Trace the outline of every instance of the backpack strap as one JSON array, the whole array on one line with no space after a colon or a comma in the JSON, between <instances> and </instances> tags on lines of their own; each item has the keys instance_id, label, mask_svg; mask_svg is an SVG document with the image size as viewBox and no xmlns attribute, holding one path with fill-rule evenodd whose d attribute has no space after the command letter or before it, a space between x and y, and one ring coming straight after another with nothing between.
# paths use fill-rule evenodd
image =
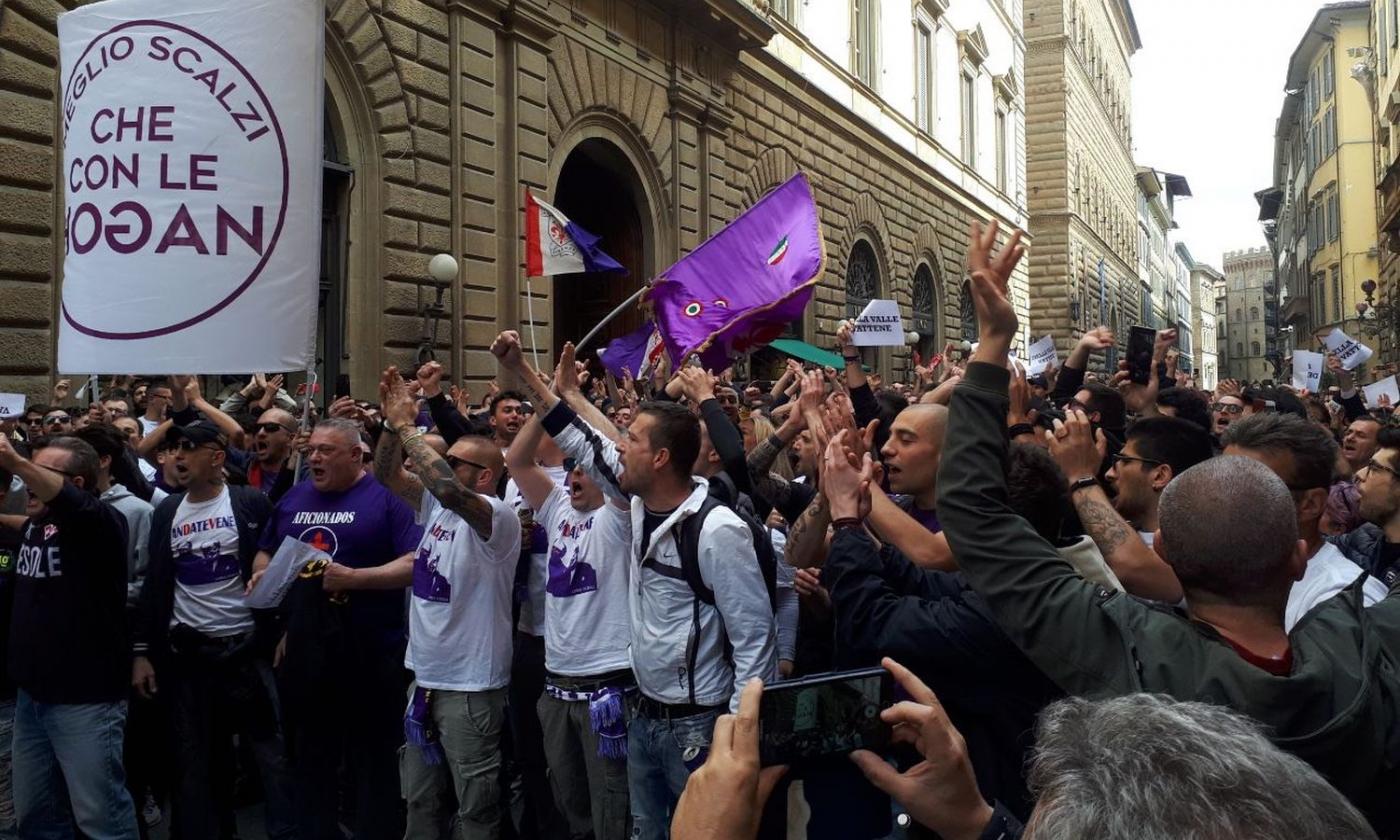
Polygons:
<instances>
[{"instance_id":1,"label":"backpack strap","mask_svg":"<svg viewBox=\"0 0 1400 840\"><path fill-rule=\"evenodd\" d=\"M677 526L673 526L673 536L677 543L682 575L690 587L697 600L711 606L715 606L715 595L713 589L706 584L701 573L698 556L700 540L704 522L711 511L724 505L721 501L713 496L707 496L699 509Z\"/></svg>"}]
</instances>

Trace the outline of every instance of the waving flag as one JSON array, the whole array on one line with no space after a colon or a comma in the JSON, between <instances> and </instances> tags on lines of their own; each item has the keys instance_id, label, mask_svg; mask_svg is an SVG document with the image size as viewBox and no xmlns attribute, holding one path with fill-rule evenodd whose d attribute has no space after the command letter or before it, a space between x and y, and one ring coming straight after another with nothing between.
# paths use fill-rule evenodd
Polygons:
<instances>
[{"instance_id":1,"label":"waving flag","mask_svg":"<svg viewBox=\"0 0 1400 840\"><path fill-rule=\"evenodd\" d=\"M599 238L580 227L552 206L534 197L531 191L526 189L526 242L527 276L536 276L588 272L626 272L625 268L597 247Z\"/></svg>"},{"instance_id":2,"label":"waving flag","mask_svg":"<svg viewBox=\"0 0 1400 840\"><path fill-rule=\"evenodd\" d=\"M629 334L613 340L597 351L597 355L606 369L619 379L624 378L624 370L637 379L645 378L658 362L664 350L664 345L654 323L648 322L639 329Z\"/></svg>"},{"instance_id":3,"label":"waving flag","mask_svg":"<svg viewBox=\"0 0 1400 840\"><path fill-rule=\"evenodd\" d=\"M727 366L733 357L764 346L781 335L789 323L801 317L824 267L825 251L819 216L806 176L799 172L662 274L647 293L673 363L678 364L693 354L699 354L704 367L717 370Z\"/></svg>"}]
</instances>

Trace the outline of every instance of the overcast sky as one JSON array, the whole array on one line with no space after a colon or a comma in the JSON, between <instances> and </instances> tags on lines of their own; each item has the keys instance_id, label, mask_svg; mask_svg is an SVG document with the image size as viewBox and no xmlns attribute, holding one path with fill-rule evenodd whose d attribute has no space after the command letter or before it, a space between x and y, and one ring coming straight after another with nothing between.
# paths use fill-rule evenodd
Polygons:
<instances>
[{"instance_id":1,"label":"overcast sky","mask_svg":"<svg viewBox=\"0 0 1400 840\"><path fill-rule=\"evenodd\" d=\"M1257 217L1258 209L1253 193L1271 184L1274 125L1281 109L1288 60L1322 1L1318 0L1131 0L1144 47L1132 59L1135 160L1140 165L1186 176L1195 197L1177 203L1178 233L1196 259L1220 268L1224 251L1266 245ZM1338 84L1357 84L1348 77Z\"/></svg>"}]
</instances>

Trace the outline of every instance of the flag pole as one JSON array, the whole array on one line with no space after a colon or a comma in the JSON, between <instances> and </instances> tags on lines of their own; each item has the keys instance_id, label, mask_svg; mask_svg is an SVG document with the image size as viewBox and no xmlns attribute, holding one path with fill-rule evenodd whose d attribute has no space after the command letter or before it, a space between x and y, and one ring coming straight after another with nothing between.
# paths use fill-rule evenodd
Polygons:
<instances>
[{"instance_id":1,"label":"flag pole","mask_svg":"<svg viewBox=\"0 0 1400 840\"><path fill-rule=\"evenodd\" d=\"M533 294L531 284L531 275L527 272L526 276L527 290L527 316L530 322L530 330L532 350L534 361L534 366L537 371L540 369L538 356L539 350L536 334L536 329L535 320L533 314Z\"/></svg>"},{"instance_id":2,"label":"flag pole","mask_svg":"<svg viewBox=\"0 0 1400 840\"><path fill-rule=\"evenodd\" d=\"M576 345L576 351L581 351L602 329L619 315L628 307L634 304L646 290L648 286L644 285L622 302L603 319L590 330Z\"/></svg>"}]
</instances>

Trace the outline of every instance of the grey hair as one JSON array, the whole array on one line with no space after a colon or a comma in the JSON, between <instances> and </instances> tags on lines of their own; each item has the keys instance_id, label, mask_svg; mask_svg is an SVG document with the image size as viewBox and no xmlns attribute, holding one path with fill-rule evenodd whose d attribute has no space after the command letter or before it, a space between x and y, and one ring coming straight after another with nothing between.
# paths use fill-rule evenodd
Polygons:
<instances>
[{"instance_id":1,"label":"grey hair","mask_svg":"<svg viewBox=\"0 0 1400 840\"><path fill-rule=\"evenodd\" d=\"M337 433L347 445L358 444L362 441L360 425L354 421L343 418L328 418L320 421L314 427L314 431L329 430Z\"/></svg>"},{"instance_id":2,"label":"grey hair","mask_svg":"<svg viewBox=\"0 0 1400 840\"><path fill-rule=\"evenodd\" d=\"M1263 463L1240 456L1220 456L1191 467L1166 486L1159 501L1159 517L1163 555L1174 570L1189 598L1192 591L1211 593L1238 605L1280 606L1292 581L1287 568L1299 538L1295 503L1284 481Z\"/></svg>"},{"instance_id":3,"label":"grey hair","mask_svg":"<svg viewBox=\"0 0 1400 840\"><path fill-rule=\"evenodd\" d=\"M61 449L69 454L65 466L74 476L84 478L84 491L98 496L97 484L100 467L100 458L95 448L85 440L74 436L57 436L49 439L43 448Z\"/></svg>"},{"instance_id":4,"label":"grey hair","mask_svg":"<svg viewBox=\"0 0 1400 840\"><path fill-rule=\"evenodd\" d=\"M1293 464L1292 474L1286 478L1295 487L1306 489L1330 487L1340 447L1329 432L1310 421L1296 415L1278 412L1265 412L1252 415L1229 425L1222 436L1221 443L1223 447L1234 446L1248 450L1286 454Z\"/></svg>"},{"instance_id":5,"label":"grey hair","mask_svg":"<svg viewBox=\"0 0 1400 840\"><path fill-rule=\"evenodd\" d=\"M1272 745L1252 720L1228 708L1196 702L1180 702L1162 695L1136 694L1095 702L1073 697L1046 707L1038 723L1029 784L1038 801L1024 836L1038 840L1232 840L1239 838L1287 838L1299 840L1377 837L1358 810L1306 763Z\"/></svg>"}]
</instances>

